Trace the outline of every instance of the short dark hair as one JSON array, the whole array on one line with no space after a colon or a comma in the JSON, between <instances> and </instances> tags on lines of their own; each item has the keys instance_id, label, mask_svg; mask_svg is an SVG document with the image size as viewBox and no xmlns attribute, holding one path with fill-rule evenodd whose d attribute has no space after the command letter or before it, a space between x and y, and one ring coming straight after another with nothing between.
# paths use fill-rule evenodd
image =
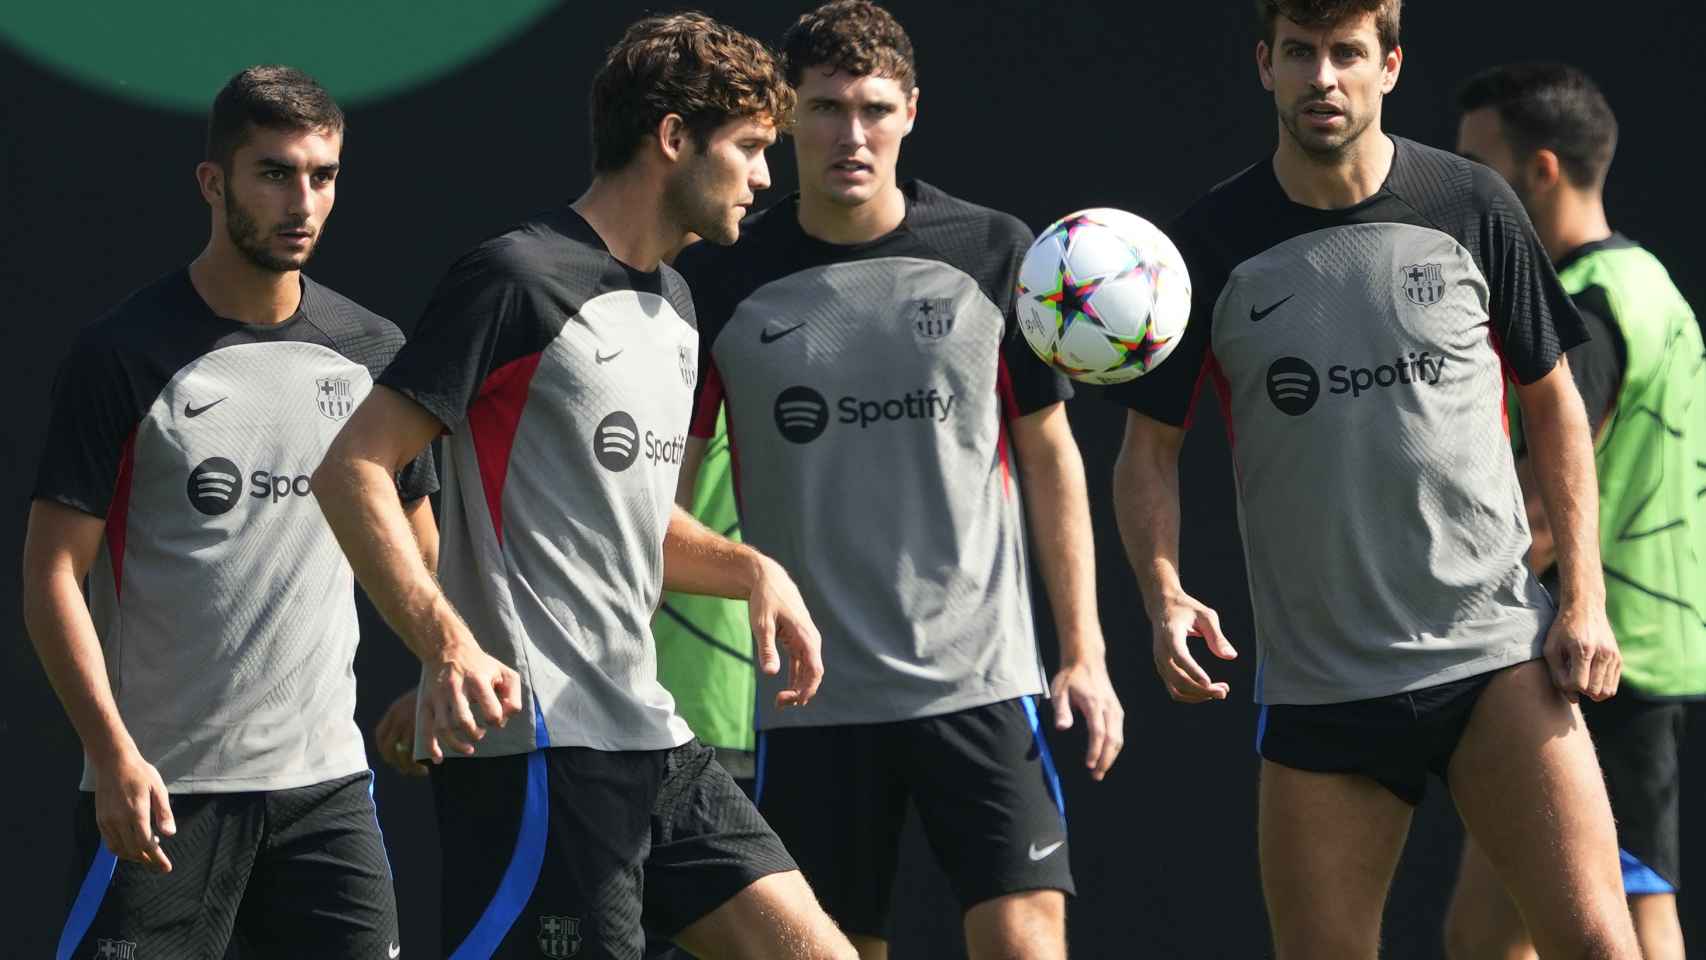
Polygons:
<instances>
[{"instance_id":1,"label":"short dark hair","mask_svg":"<svg viewBox=\"0 0 1706 960\"><path fill-rule=\"evenodd\" d=\"M907 92L917 85L917 71L912 44L904 29L888 11L869 0L832 0L801 16L785 33L781 45L785 74L790 85L798 86L807 67L826 66L854 76L876 75L893 78Z\"/></svg>"},{"instance_id":2,"label":"short dark hair","mask_svg":"<svg viewBox=\"0 0 1706 960\"><path fill-rule=\"evenodd\" d=\"M235 153L248 139L253 129L344 132L346 124L344 114L329 93L307 74L294 68L281 65L257 65L245 69L233 76L216 95L209 114L205 151L205 159L228 169Z\"/></svg>"},{"instance_id":3,"label":"short dark hair","mask_svg":"<svg viewBox=\"0 0 1706 960\"><path fill-rule=\"evenodd\" d=\"M790 123L796 97L783 79L774 55L763 43L699 12L685 12L648 17L633 24L610 50L594 78L589 98L590 131L594 174L625 168L664 117L672 113L680 116L694 142L702 151L714 130L733 119L747 117L766 119L783 128Z\"/></svg>"},{"instance_id":4,"label":"short dark hair","mask_svg":"<svg viewBox=\"0 0 1706 960\"><path fill-rule=\"evenodd\" d=\"M1255 0L1261 38L1272 48L1275 37L1275 22L1280 16L1307 28L1322 28L1334 26L1354 16L1372 13L1376 16L1376 28L1383 53L1389 53L1400 46L1402 0Z\"/></svg>"},{"instance_id":5,"label":"short dark hair","mask_svg":"<svg viewBox=\"0 0 1706 960\"><path fill-rule=\"evenodd\" d=\"M1545 148L1555 153L1567 179L1577 187L1595 187L1603 184L1615 152L1619 132L1615 115L1600 89L1584 72L1565 64L1537 62L1497 66L1474 76L1459 90L1458 103L1464 113L1490 107L1497 112L1504 136L1514 149L1526 155Z\"/></svg>"}]
</instances>

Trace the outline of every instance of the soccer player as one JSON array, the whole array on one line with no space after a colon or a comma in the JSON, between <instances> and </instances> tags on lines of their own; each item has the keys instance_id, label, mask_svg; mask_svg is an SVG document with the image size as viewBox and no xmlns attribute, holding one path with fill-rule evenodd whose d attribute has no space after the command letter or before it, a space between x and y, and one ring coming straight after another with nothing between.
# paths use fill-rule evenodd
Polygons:
<instances>
[{"instance_id":1,"label":"soccer player","mask_svg":"<svg viewBox=\"0 0 1706 960\"><path fill-rule=\"evenodd\" d=\"M1688 703L1706 696L1706 504L1699 492L1706 484L1706 358L1695 316L1655 257L1608 225L1602 193L1617 141L1616 117L1597 86L1579 70L1555 63L1497 67L1468 81L1460 96L1459 152L1491 167L1509 182L1532 219L1541 242L1589 328L1593 339L1570 352L1570 364L1597 439L1600 553L1604 568L1608 618L1625 661L1618 697L1581 706L1603 768L1621 850L1623 884L1645 960L1682 960L1685 954L1675 896L1680 883L1680 750ZM1453 958L1534 957L1534 948L1520 916L1484 854L1469 844L1447 924L1447 940ZM1525 458L1517 463L1535 539L1529 561L1555 592L1560 571L1533 471Z\"/></svg>"},{"instance_id":2,"label":"soccer player","mask_svg":"<svg viewBox=\"0 0 1706 960\"><path fill-rule=\"evenodd\" d=\"M219 958L234 936L246 956L395 957L400 947L392 880L375 816L362 737L353 720L357 626L352 575L311 496L309 474L403 341L395 326L302 274L332 213L345 123L337 104L312 78L286 66L258 66L234 76L214 99L197 183L211 211L211 239L194 261L141 289L80 334L56 381L50 430L33 496L23 563L26 622L31 638L85 749L85 770L75 816L78 884L56 956ZM399 522L410 549L436 536L427 495L435 489L430 454L421 450L381 478L399 503Z\"/></svg>"},{"instance_id":3,"label":"soccer player","mask_svg":"<svg viewBox=\"0 0 1706 960\"><path fill-rule=\"evenodd\" d=\"M782 41L785 69L800 98L794 136L801 190L750 220L734 247L692 247L680 258L700 315L701 381L685 473L691 474L724 402L744 537L794 571L825 635L826 685L810 711L784 711L770 704L777 682L760 681L759 806L864 958L884 957L900 828L910 798L965 910L965 932L972 957L1064 957L1065 894L1073 890L1059 784L1040 725L1047 714L1036 698L1050 687L1038 655L1029 594L1023 502L1027 505L1063 648L1051 718L1064 728L1077 706L1090 731L1089 767L1099 780L1121 750L1122 709L1108 680L1094 597L1093 561L1083 469L1062 405L1069 386L1028 351L1011 318L1016 269L1033 235L1020 221L895 175L902 141L915 124L919 96L910 40L890 13L864 0L825 4L799 18Z\"/></svg>"},{"instance_id":4,"label":"soccer player","mask_svg":"<svg viewBox=\"0 0 1706 960\"><path fill-rule=\"evenodd\" d=\"M443 856L441 931L452 957L557 956L639 958L648 928L705 957L848 958L854 951L818 905L782 845L704 745L694 740L659 682L648 623L662 587L748 599L761 665L775 673L781 643L791 664L780 703L804 706L822 679L818 635L793 583L773 559L714 535L673 505L699 356L692 303L679 275L661 262L693 233L730 244L754 192L769 185L764 153L794 101L764 46L700 14L647 17L630 27L594 77L590 101L594 182L580 198L480 244L454 264L435 292L415 338L335 442L313 479L321 505L375 604L423 662L414 756L430 760ZM387 475L445 431L445 518L437 581L414 550Z\"/></svg>"},{"instance_id":5,"label":"soccer player","mask_svg":"<svg viewBox=\"0 0 1706 960\"><path fill-rule=\"evenodd\" d=\"M1186 593L1178 572L1179 451L1201 383L1214 384L1229 426L1258 648L1259 847L1263 886L1278 958L1375 958L1386 892L1429 771L1443 776L1465 823L1530 923L1543 956L1635 959L1638 950L1622 898L1612 818L1577 699L1602 700L1617 691L1620 658L1604 613L1590 437L1563 351L1583 339L1582 327L1515 195L1490 169L1381 131L1381 108L1401 69L1399 0L1259 0L1258 74L1278 108L1278 148L1195 203L1169 228L1193 274L1193 315L1177 351L1154 371L1111 394L1131 409L1116 473L1117 515L1154 629L1154 664L1174 699L1197 703L1229 695L1192 657L1186 637L1200 634L1217 657L1235 657L1214 611ZM1560 592L1557 608L1523 562L1531 541L1504 424L1504 369L1514 375L1535 474L1557 544Z\"/></svg>"}]
</instances>

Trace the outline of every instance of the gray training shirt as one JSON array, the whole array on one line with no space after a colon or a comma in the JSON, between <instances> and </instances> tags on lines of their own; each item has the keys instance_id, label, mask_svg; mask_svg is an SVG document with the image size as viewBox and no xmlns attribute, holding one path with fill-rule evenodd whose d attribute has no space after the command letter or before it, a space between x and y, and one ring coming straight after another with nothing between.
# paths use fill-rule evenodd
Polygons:
<instances>
[{"instance_id":1,"label":"gray training shirt","mask_svg":"<svg viewBox=\"0 0 1706 960\"><path fill-rule=\"evenodd\" d=\"M695 412L694 435L709 436L724 401L744 537L792 573L823 636L824 682L811 706L779 711L772 702L782 678L760 678L757 715L760 728L892 721L937 715L1044 691L1032 619L1022 502L1008 424L1070 396L1069 384L1030 353L1010 319L1016 269L1033 235L1019 220L951 197L923 183L908 183L906 219L889 235L861 245L831 245L802 232L793 197L750 219L733 247L694 246L680 258L700 316L703 371Z\"/></svg>"},{"instance_id":2,"label":"gray training shirt","mask_svg":"<svg viewBox=\"0 0 1706 960\"><path fill-rule=\"evenodd\" d=\"M1156 420L1184 427L1202 381L1215 384L1229 431L1259 653L1255 697L1265 704L1317 704L1372 698L1447 683L1538 657L1554 606L1525 563L1530 537L1505 423L1505 369L1526 385L1553 371L1563 351L1585 339L1582 327L1517 199L1496 173L1454 155L1394 137L1396 152L1388 179L1375 195L1350 209L1318 210L1290 202L1265 160L1208 193L1169 228L1193 277L1193 315L1178 350L1154 372L1109 392L1118 401Z\"/></svg>"},{"instance_id":3,"label":"gray training shirt","mask_svg":"<svg viewBox=\"0 0 1706 960\"><path fill-rule=\"evenodd\" d=\"M299 311L280 325L247 325L215 315L181 269L139 291L81 333L55 382L51 424L33 495L105 519L104 539L89 578L89 604L120 715L141 752L174 794L292 789L347 776L367 769L363 735L354 723L357 623L352 572L310 492L309 479L331 441L403 341L400 331L381 318L304 276ZM398 483L402 498L413 501L436 489L430 452L405 469ZM95 788L87 764L81 787Z\"/></svg>"}]
</instances>

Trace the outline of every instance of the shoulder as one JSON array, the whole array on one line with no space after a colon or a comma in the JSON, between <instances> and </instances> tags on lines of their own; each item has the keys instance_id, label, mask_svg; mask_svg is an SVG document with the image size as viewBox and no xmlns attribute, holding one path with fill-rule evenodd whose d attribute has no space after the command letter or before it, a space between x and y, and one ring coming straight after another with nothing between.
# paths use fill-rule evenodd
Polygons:
<instances>
[{"instance_id":1,"label":"shoulder","mask_svg":"<svg viewBox=\"0 0 1706 960\"><path fill-rule=\"evenodd\" d=\"M1484 165L1454 153L1394 135L1393 139L1397 152L1394 160L1395 168L1389 178L1388 189L1426 219L1451 232L1460 233L1475 231L1487 217L1505 218L1520 210L1521 206L1510 187L1500 175Z\"/></svg>"},{"instance_id":2,"label":"shoulder","mask_svg":"<svg viewBox=\"0 0 1706 960\"><path fill-rule=\"evenodd\" d=\"M372 339L402 341L402 331L391 321L342 294L303 275L304 312L312 319L323 324L328 321L335 323L343 332Z\"/></svg>"},{"instance_id":3,"label":"shoulder","mask_svg":"<svg viewBox=\"0 0 1706 960\"><path fill-rule=\"evenodd\" d=\"M913 230L928 237L970 240L981 245L984 250L1006 252L1016 247L1022 251L1033 241L1034 235L1030 228L1016 216L956 197L923 181L914 181L914 206L909 216Z\"/></svg>"},{"instance_id":4,"label":"shoulder","mask_svg":"<svg viewBox=\"0 0 1706 960\"><path fill-rule=\"evenodd\" d=\"M668 301L679 316L691 326L698 327L692 295L682 274L669 264L664 264L660 266L661 291L664 299Z\"/></svg>"},{"instance_id":5,"label":"shoulder","mask_svg":"<svg viewBox=\"0 0 1706 960\"><path fill-rule=\"evenodd\" d=\"M184 271L178 269L135 290L83 328L74 341L77 349L105 349L117 352L158 343L192 304L187 299L195 294Z\"/></svg>"},{"instance_id":6,"label":"shoulder","mask_svg":"<svg viewBox=\"0 0 1706 960\"><path fill-rule=\"evenodd\" d=\"M1262 186L1272 179L1271 158L1264 157L1216 184L1163 227L1172 239L1179 240L1176 235L1208 235L1220 232L1260 214L1258 208L1263 199Z\"/></svg>"}]
</instances>

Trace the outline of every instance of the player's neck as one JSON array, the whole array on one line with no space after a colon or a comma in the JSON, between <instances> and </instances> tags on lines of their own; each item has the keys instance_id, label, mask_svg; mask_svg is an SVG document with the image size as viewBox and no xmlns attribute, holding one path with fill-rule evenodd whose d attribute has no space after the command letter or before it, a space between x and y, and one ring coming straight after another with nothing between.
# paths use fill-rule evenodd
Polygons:
<instances>
[{"instance_id":1,"label":"player's neck","mask_svg":"<svg viewBox=\"0 0 1706 960\"><path fill-rule=\"evenodd\" d=\"M259 267L229 244L223 244L212 240L188 267L190 280L197 293L216 315L246 324L266 326L281 323L295 314L300 304L302 292L300 271L279 272Z\"/></svg>"},{"instance_id":2,"label":"player's neck","mask_svg":"<svg viewBox=\"0 0 1706 960\"><path fill-rule=\"evenodd\" d=\"M1560 190L1552 208L1544 212L1536 211L1534 215L1536 230L1551 260L1555 263L1584 245L1608 239L1613 233L1605 214L1602 201L1598 194L1564 188Z\"/></svg>"},{"instance_id":3,"label":"player's neck","mask_svg":"<svg viewBox=\"0 0 1706 960\"><path fill-rule=\"evenodd\" d=\"M1290 200L1301 205L1324 210L1348 208L1362 202L1378 192L1387 179L1396 151L1395 144L1375 125L1338 155L1326 161L1305 152L1282 126L1278 146L1273 159L1273 169L1282 189Z\"/></svg>"},{"instance_id":4,"label":"player's neck","mask_svg":"<svg viewBox=\"0 0 1706 960\"><path fill-rule=\"evenodd\" d=\"M802 230L810 236L829 243L845 245L868 242L879 238L897 229L905 218L906 210L905 196L897 184L891 184L864 203L851 207L835 203L826 196L802 190L800 198L798 219Z\"/></svg>"},{"instance_id":5,"label":"player's neck","mask_svg":"<svg viewBox=\"0 0 1706 960\"><path fill-rule=\"evenodd\" d=\"M688 234L667 216L660 201L662 191L656 183L644 182L640 177L617 174L598 175L585 192L570 205L596 232L614 258L632 268L647 272L656 271L665 258L685 245Z\"/></svg>"}]
</instances>

